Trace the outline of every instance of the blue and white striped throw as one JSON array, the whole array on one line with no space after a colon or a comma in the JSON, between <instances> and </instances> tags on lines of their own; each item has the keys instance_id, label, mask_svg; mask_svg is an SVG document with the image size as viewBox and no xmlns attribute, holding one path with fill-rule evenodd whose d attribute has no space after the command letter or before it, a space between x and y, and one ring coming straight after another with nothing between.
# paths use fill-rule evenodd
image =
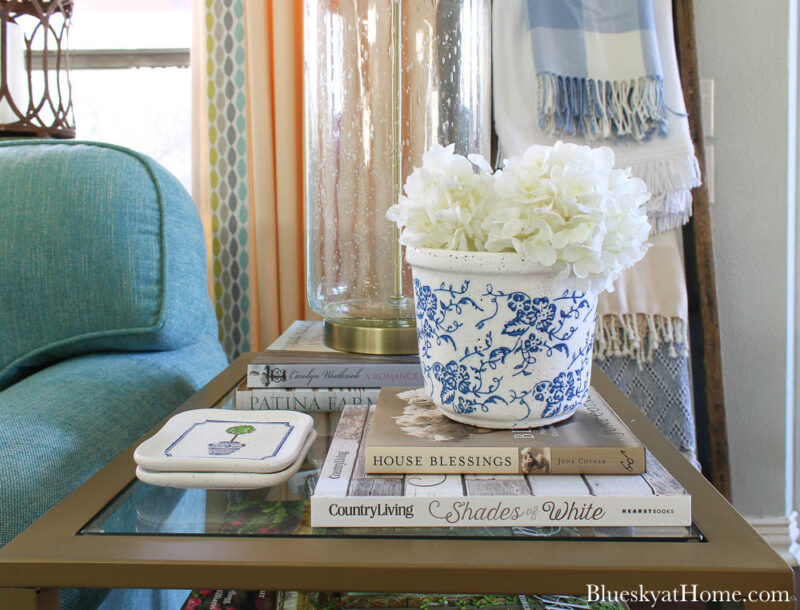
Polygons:
<instances>
[{"instance_id":1,"label":"blue and white striped throw","mask_svg":"<svg viewBox=\"0 0 800 610\"><path fill-rule=\"evenodd\" d=\"M654 134L666 135L667 126L663 94L663 78L651 0L528 0L528 17L539 84L538 114L540 128L551 134L568 134L594 139L647 140Z\"/></svg>"}]
</instances>

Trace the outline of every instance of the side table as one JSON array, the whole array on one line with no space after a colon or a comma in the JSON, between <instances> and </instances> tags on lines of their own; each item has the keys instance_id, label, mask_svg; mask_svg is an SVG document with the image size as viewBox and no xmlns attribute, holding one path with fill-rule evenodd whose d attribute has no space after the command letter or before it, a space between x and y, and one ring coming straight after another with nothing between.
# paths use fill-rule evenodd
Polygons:
<instances>
[{"instance_id":1,"label":"side table","mask_svg":"<svg viewBox=\"0 0 800 610\"><path fill-rule=\"evenodd\" d=\"M296 481L245 497L234 492L196 490L182 491L148 486L136 480L132 453L138 441L0 551L0 607L21 610L58 607L59 587L261 589L291 590L509 594L513 593L586 595L589 585L603 585L610 591L667 590L696 585L699 591L739 591L748 605L750 592L785 591L784 603L768 607L794 607L793 573L783 560L596 366L592 383L639 438L692 496L692 528L544 528L540 531L505 528L386 530L313 529L301 521L255 533L223 527L225 507L240 501L289 502L301 513L313 485ZM243 355L178 410L228 406L253 354ZM330 436L320 435L305 471L312 472L325 452Z\"/></svg>"}]
</instances>

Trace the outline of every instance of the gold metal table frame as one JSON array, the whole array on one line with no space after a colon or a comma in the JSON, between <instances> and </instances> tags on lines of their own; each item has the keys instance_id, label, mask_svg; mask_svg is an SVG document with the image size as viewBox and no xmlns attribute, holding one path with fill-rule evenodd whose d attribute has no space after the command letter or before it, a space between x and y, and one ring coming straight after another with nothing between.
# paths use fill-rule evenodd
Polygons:
<instances>
[{"instance_id":1,"label":"gold metal table frame","mask_svg":"<svg viewBox=\"0 0 800 610\"><path fill-rule=\"evenodd\" d=\"M520 540L399 538L269 538L199 535L80 535L81 529L136 478L133 454L137 441L0 551L0 608L28 609L58 607L59 587L260 589L291 590L500 594L518 593L586 595L588 585L605 585L608 590L671 590L686 585L698 585L698 590L787 591L794 596L793 573L783 560L596 366L592 382L623 420L692 496L693 522L704 533L702 542L649 541L559 540L538 539ZM204 408L214 404L238 385L255 354L244 354L186 402L178 410ZM794 607L793 601L788 604L765 604L769 608Z\"/></svg>"}]
</instances>

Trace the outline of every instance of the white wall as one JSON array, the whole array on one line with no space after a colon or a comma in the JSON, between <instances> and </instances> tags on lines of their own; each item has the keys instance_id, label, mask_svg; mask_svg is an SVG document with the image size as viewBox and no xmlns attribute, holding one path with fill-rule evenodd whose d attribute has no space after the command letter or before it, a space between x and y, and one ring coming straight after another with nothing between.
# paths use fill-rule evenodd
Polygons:
<instances>
[{"instance_id":1,"label":"white wall","mask_svg":"<svg viewBox=\"0 0 800 610\"><path fill-rule=\"evenodd\" d=\"M694 0L700 77L715 80L715 200L712 210L726 402L734 505L746 516L784 515L786 508L786 332L793 329L793 316L786 316L788 191L789 111L789 45L791 0Z\"/></svg>"}]
</instances>

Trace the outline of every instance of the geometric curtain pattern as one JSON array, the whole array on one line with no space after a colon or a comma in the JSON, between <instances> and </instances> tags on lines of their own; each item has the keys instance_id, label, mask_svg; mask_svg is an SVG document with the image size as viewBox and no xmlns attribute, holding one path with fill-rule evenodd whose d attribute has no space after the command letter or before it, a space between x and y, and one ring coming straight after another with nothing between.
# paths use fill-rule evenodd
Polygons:
<instances>
[{"instance_id":1,"label":"geometric curtain pattern","mask_svg":"<svg viewBox=\"0 0 800 610\"><path fill-rule=\"evenodd\" d=\"M640 366L635 359L624 357L611 357L597 363L611 379L628 397L637 407L641 409L669 440L690 459L696 462L696 444L695 421L692 398L691 379L688 356L673 357L669 354L669 345L661 344L655 351L651 362L647 362Z\"/></svg>"},{"instance_id":2,"label":"geometric curtain pattern","mask_svg":"<svg viewBox=\"0 0 800 610\"><path fill-rule=\"evenodd\" d=\"M249 201L245 40L245 0L205 0L206 59L210 195L212 246L213 295L221 342L230 360L251 349L251 330L255 322L252 318L252 291L254 286L249 245L251 235Z\"/></svg>"}]
</instances>

